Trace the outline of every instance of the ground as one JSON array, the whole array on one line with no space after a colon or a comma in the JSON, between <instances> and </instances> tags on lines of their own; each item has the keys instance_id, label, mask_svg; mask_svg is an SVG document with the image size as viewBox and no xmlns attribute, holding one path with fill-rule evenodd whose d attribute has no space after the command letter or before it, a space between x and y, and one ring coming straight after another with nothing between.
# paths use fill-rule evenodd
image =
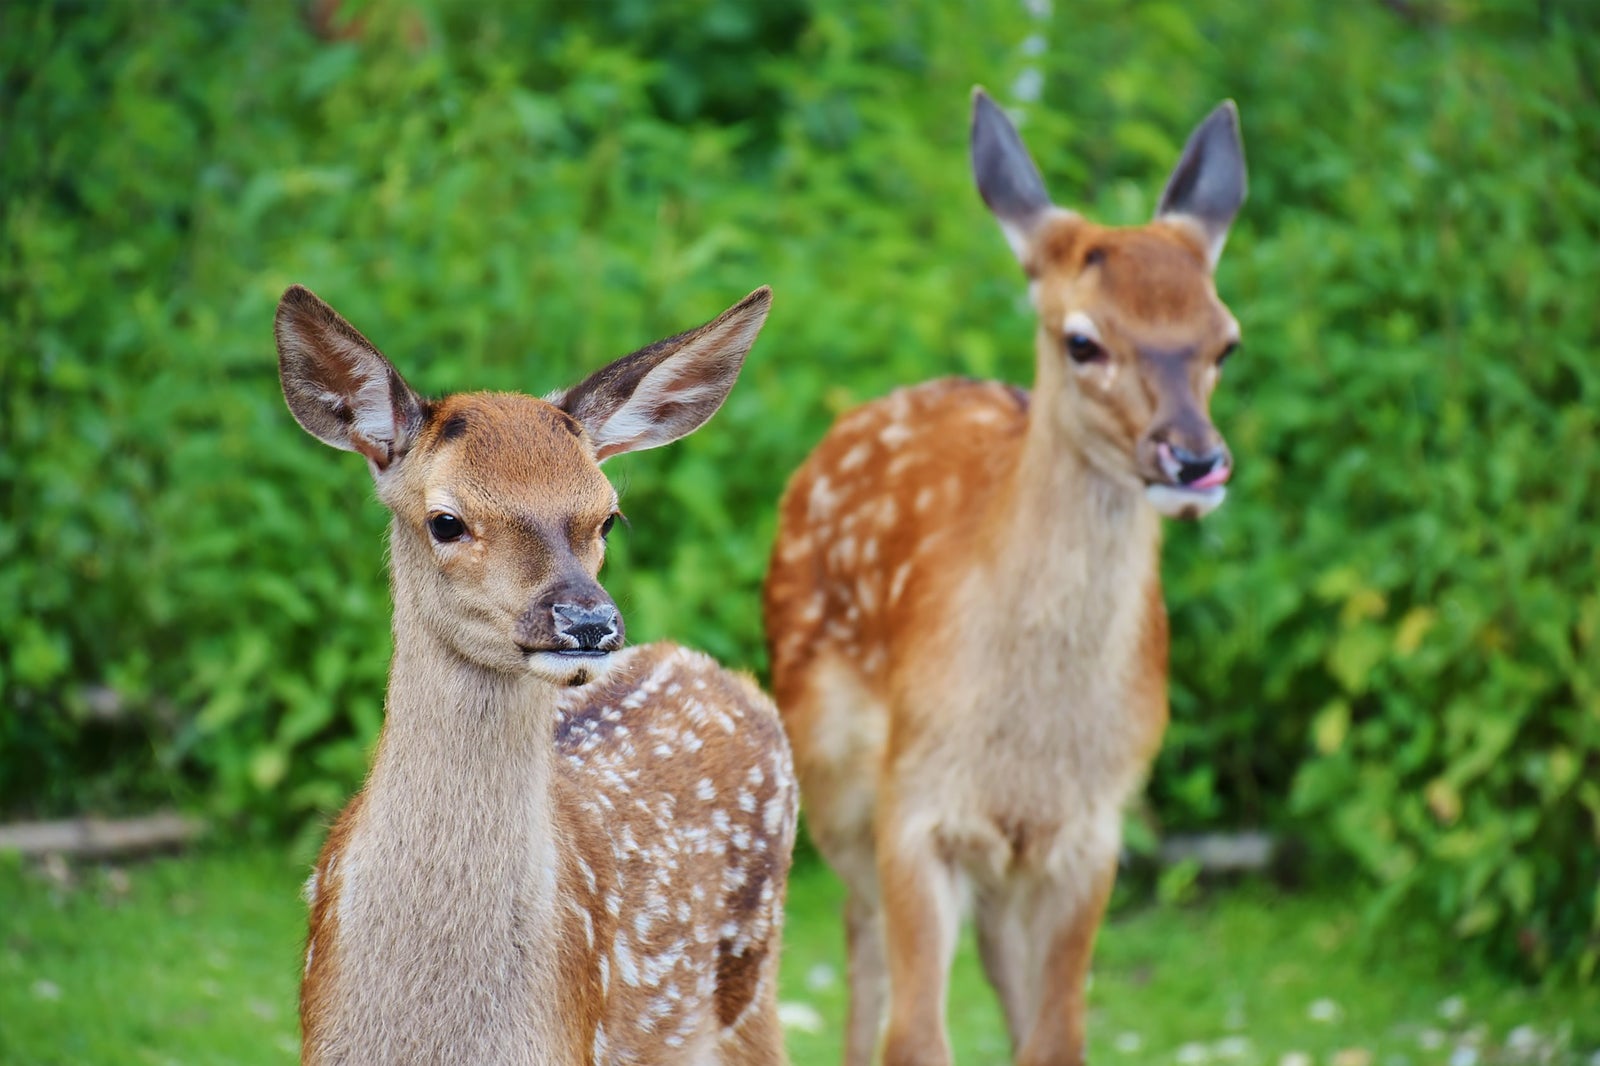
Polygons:
<instances>
[{"instance_id":1,"label":"ground","mask_svg":"<svg viewBox=\"0 0 1600 1066\"><path fill-rule=\"evenodd\" d=\"M1451 961L1450 941L1422 930L1406 945L1364 943L1359 934L1360 897L1287 896L1259 884L1212 890L1187 906L1140 904L1131 893L1102 932L1091 993L1091 1059L1097 1063L1260 1064L1279 1066L1483 1066L1501 1063L1600 1064L1600 988L1543 990ZM278 853L261 850L205 853L124 867L46 868L0 862L0 1063L11 1065L289 1063L297 1050L294 1000L304 932L299 886L306 868ZM803 860L792 881L782 996L795 1066L837 1062L844 1003L839 884L818 863ZM1007 1062L997 1010L981 979L969 939L960 954L951 994L951 1036L963 1065Z\"/></svg>"}]
</instances>

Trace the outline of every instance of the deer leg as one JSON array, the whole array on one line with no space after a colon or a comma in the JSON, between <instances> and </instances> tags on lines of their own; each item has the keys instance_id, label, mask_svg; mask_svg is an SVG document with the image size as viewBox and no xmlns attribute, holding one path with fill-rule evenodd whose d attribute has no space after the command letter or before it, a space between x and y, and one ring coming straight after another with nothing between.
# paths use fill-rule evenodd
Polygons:
<instances>
[{"instance_id":1,"label":"deer leg","mask_svg":"<svg viewBox=\"0 0 1600 1066\"><path fill-rule=\"evenodd\" d=\"M890 1000L889 1020L884 1053L884 1066L948 1066L952 1059L944 1023L948 977L960 918L957 881L954 869L937 851L929 834L893 833L879 832L879 872L883 891ZM879 820L879 826L895 826L893 820Z\"/></svg>"},{"instance_id":2,"label":"deer leg","mask_svg":"<svg viewBox=\"0 0 1600 1066\"><path fill-rule=\"evenodd\" d=\"M846 924L848 955L848 975L850 1000L844 1061L847 1066L870 1066L874 1058L882 1026L885 996L888 982L881 903L853 888L846 905Z\"/></svg>"},{"instance_id":3,"label":"deer leg","mask_svg":"<svg viewBox=\"0 0 1600 1066\"><path fill-rule=\"evenodd\" d=\"M764 980L759 1002L753 1005L732 1036L719 1048L717 1061L725 1066L787 1066L788 1060L785 1049L782 1027L778 1017L776 973L770 973Z\"/></svg>"},{"instance_id":4,"label":"deer leg","mask_svg":"<svg viewBox=\"0 0 1600 1066\"><path fill-rule=\"evenodd\" d=\"M1037 983L1038 1004L1031 1028L1017 1058L1018 1066L1084 1066L1086 1051L1086 982L1096 933L1108 903L1116 871L1115 854L1094 860L1097 866L1085 881L1071 886L1057 884L1036 910L1031 932L1041 949Z\"/></svg>"},{"instance_id":5,"label":"deer leg","mask_svg":"<svg viewBox=\"0 0 1600 1066\"><path fill-rule=\"evenodd\" d=\"M1029 931L1014 891L998 888L979 895L975 909L978 951L985 973L998 998L1004 1012L1013 1055L1020 1051L1037 1010L1036 985L1029 946Z\"/></svg>"}]
</instances>

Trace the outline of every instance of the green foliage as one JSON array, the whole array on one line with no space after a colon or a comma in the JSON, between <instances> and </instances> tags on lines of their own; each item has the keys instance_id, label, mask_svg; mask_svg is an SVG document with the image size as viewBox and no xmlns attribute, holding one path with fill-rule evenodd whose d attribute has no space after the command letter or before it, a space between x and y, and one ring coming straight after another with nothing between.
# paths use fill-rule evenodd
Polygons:
<instances>
[{"instance_id":1,"label":"green foliage","mask_svg":"<svg viewBox=\"0 0 1600 1066\"><path fill-rule=\"evenodd\" d=\"M1222 95L1241 103L1253 190L1218 279L1248 338L1213 406L1242 466L1230 503L1202 525L1169 532L1175 722L1151 789L1164 826L1264 823L1307 837L1334 870L1356 867L1386 888L1379 910L1401 922L1423 916L1533 968L1591 976L1600 955L1600 491L1600 335L1590 290L1600 270L1600 57L1592 14L1579 4L1418 3L1409 22L1380 4L1185 5L1085 0L1038 24L1013 0L945 5L691 2L573 5L368 0L313 34L295 6L210 3L14 4L1 8L0 501L0 807L21 813L133 806L171 795L262 829L312 825L355 787L379 723L387 644L381 513L360 463L311 442L282 408L269 333L275 298L297 280L341 308L421 389L554 388L633 348L706 319L761 282L776 287L775 312L730 403L708 428L678 446L612 463L633 528L618 537L607 580L640 640L669 635L756 669L762 662L758 591L782 482L838 412L895 385L956 371L1025 381L1032 359L1021 277L969 186L965 147L968 86L983 81L1003 97L1025 67L1042 73L1046 98L1025 112L1025 133L1060 200L1113 223L1142 220L1187 130Z\"/></svg>"}]
</instances>

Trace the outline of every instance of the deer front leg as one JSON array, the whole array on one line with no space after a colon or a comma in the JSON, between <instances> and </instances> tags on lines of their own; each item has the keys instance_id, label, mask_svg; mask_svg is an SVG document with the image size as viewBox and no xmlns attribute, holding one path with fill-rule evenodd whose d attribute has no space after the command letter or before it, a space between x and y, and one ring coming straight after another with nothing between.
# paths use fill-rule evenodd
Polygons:
<instances>
[{"instance_id":1,"label":"deer front leg","mask_svg":"<svg viewBox=\"0 0 1600 1066\"><path fill-rule=\"evenodd\" d=\"M1116 872L1115 854L1096 859L1093 870L1047 894L1035 911L1032 933L1041 949L1038 982L1038 1008L1031 1029L1017 1059L1019 1066L1083 1066L1086 1057L1085 988L1096 933L1108 903Z\"/></svg>"},{"instance_id":2,"label":"deer front leg","mask_svg":"<svg viewBox=\"0 0 1600 1066\"><path fill-rule=\"evenodd\" d=\"M931 830L900 822L886 805L878 823L878 854L890 990L890 1013L884 1052L884 1066L948 1066L952 1058L944 1023L948 975L960 919L955 869L939 853Z\"/></svg>"}]
</instances>

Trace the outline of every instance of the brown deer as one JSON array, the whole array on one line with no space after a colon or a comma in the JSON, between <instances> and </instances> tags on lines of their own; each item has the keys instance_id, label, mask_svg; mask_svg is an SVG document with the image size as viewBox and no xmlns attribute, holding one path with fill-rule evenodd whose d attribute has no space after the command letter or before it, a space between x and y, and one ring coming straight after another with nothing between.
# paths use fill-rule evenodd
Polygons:
<instances>
[{"instance_id":1,"label":"brown deer","mask_svg":"<svg viewBox=\"0 0 1600 1066\"><path fill-rule=\"evenodd\" d=\"M358 331L309 291L296 285L282 297L275 324L283 391L296 420L326 444L363 454L389 511L394 645L382 732L367 783L335 822L307 887L311 926L300 997L306 1063L783 1063L775 994L783 897L797 810L791 759L774 706L748 678L725 671L703 655L665 643L623 649L624 622L596 579L619 500L598 464L614 454L665 444L701 426L724 401L770 307L764 287L708 324L650 346L543 400L519 394L470 393L425 400Z\"/></svg>"},{"instance_id":2,"label":"brown deer","mask_svg":"<svg viewBox=\"0 0 1600 1066\"><path fill-rule=\"evenodd\" d=\"M948 972L964 902L972 900L984 967L1001 1000L1016 1057L1025 1064L1083 1062L1084 987L1092 946L1115 875L1123 806L1141 783L1167 723L1167 626L1159 579L1160 515L1199 517L1221 502L1232 461L1206 411L1222 362L1238 341L1238 325L1215 293L1212 272L1246 188L1235 107L1225 102L1192 133L1150 224L1110 229L1054 206L1013 125L980 89L975 95L971 154L978 187L1025 270L1038 319L1034 390L953 378L902 389L843 415L787 485L764 603L776 696L791 740L814 839L846 884L851 1003L846 1062L871 1061L887 1001L886 1063L948 1063L943 1017Z\"/></svg>"}]
</instances>

